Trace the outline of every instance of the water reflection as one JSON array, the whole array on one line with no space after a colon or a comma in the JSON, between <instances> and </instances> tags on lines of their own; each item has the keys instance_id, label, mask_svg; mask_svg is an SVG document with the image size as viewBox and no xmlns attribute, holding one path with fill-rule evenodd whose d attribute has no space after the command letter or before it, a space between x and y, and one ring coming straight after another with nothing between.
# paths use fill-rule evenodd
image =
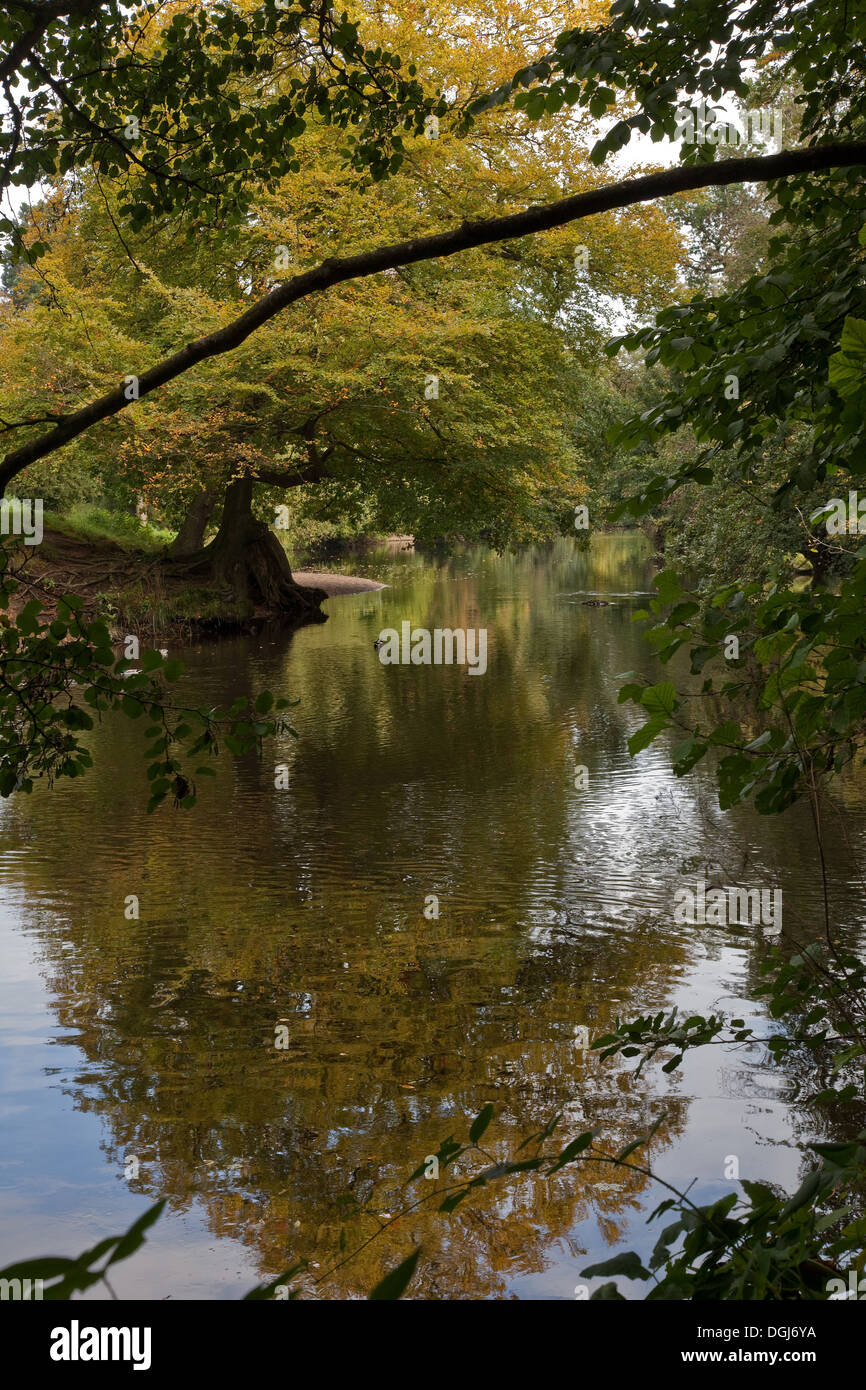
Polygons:
<instances>
[{"instance_id":1,"label":"water reflection","mask_svg":"<svg viewBox=\"0 0 866 1390\"><path fill-rule=\"evenodd\" d=\"M721 1195L725 1155L737 1153L744 1175L793 1183L810 1124L788 1106L795 1079L768 1070L758 1049L689 1059L678 1076L648 1079L586 1058L580 1028L605 1029L615 1017L672 1003L706 1008L746 989L762 948L745 931L672 926L673 892L701 859L718 858L731 881L780 884L789 922L809 931L820 901L808 822L798 808L781 820L719 813L708 771L677 783L660 744L631 761L624 745L640 716L616 699L620 672L653 669L632 617L653 575L639 536L610 535L582 553L571 542L506 558L471 549L438 564L404 556L389 589L330 601L330 622L287 638L275 633L186 650L189 697L216 702L266 686L301 700L294 717L299 736L204 781L194 813L145 815L144 772L125 724L109 721L97 732L97 765L89 779L5 808L2 823L3 1034L5 1155L0 1177L5 1259L42 1250L71 1253L126 1224L156 1195L169 1195L172 1210L146 1253L117 1272L120 1296L232 1297L305 1255L319 1296L361 1295L419 1238L426 1253L414 1292L422 1297L571 1297L580 1267L626 1233L637 1246L646 1240L640 1210L658 1199L644 1182L599 1169L489 1191L451 1216L408 1217L332 1277L342 1232L350 1249L397 1210L407 1173L491 1099L498 1111L485 1146L502 1158L560 1108L566 1128L599 1126L615 1149L667 1111L651 1152L660 1173ZM381 666L371 645L378 632L407 620L417 627L487 627L488 673L473 678L465 668ZM834 863L842 919L856 924L860 896L851 854L840 837ZM863 825L857 789L848 788L847 833L860 852ZM140 920L124 919L126 895L139 897ZM289 765L289 788L275 788L274 766ZM574 789L576 766L589 769L586 790ZM582 595L608 597L610 607L585 607Z\"/></svg>"}]
</instances>

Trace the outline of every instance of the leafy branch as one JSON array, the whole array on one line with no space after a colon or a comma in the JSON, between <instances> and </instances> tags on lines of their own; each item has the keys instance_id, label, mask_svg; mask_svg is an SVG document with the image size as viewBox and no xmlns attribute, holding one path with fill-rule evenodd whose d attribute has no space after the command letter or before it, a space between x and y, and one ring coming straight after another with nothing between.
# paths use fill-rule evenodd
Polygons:
<instances>
[{"instance_id":1,"label":"leafy branch","mask_svg":"<svg viewBox=\"0 0 866 1390\"><path fill-rule=\"evenodd\" d=\"M197 758L216 758L223 744L237 758L262 749L264 739L284 734L297 736L283 712L297 703L263 690L254 701L241 696L228 708L197 708L174 701L167 687L183 675L183 664L152 649L143 649L139 662L116 657L108 627L101 620L86 622L81 598L66 594L57 603L56 617L47 623L40 618L43 606L37 599L27 602L15 618L0 615L0 797L31 790L38 779L77 778L92 766L92 756L84 738L104 712L118 711L134 721L145 716L147 775L150 784L149 813L171 795L175 805L188 809L196 804L196 776L215 776L214 768L206 763L190 768ZM9 557L0 549L0 611L7 609L18 584L4 574Z\"/></svg>"}]
</instances>

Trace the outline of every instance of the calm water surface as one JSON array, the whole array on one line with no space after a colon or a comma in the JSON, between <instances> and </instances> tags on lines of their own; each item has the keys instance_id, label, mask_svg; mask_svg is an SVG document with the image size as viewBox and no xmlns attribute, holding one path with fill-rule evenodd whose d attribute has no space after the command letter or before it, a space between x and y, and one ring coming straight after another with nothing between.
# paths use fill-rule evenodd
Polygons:
<instances>
[{"instance_id":1,"label":"calm water surface","mask_svg":"<svg viewBox=\"0 0 866 1390\"><path fill-rule=\"evenodd\" d=\"M616 696L623 671L655 672L631 613L645 603L653 571L640 535L607 535L582 554L571 541L505 558L470 549L438 564L407 553L388 569L389 589L328 601L329 622L288 637L274 633L187 648L184 695L213 703L266 687L300 699L293 738L202 780L196 810L146 815L144 770L126 721L108 721L94 735L95 770L84 780L5 805L0 812L0 929L3 955L0 1105L0 1263L39 1253L73 1254L124 1228L161 1195L170 1207L141 1252L115 1272L119 1297L234 1298L303 1256L310 1262L308 1297L361 1296L420 1239L425 1252L412 1293L427 1298L572 1298L583 1267L623 1240L644 1251L655 1238L644 1226L660 1190L597 1167L489 1190L451 1215L407 1216L335 1273L343 1229L348 1253L402 1207L405 1177L489 1100L497 1107L484 1147L501 1159L561 1109L564 1136L597 1125L612 1152L666 1113L651 1150L655 1169L702 1200L729 1192L728 1156L738 1157L741 1175L794 1186L803 1163L801 1144L823 1131L821 1117L795 1105L796 1081L756 1047L694 1054L671 1078L587 1058L579 1033L654 1007L727 1008L752 997L766 943L754 929L673 926L673 894L707 864L720 882L783 888L786 934L814 936L820 902L812 831L804 808L778 818L719 813L710 769L677 782L662 742L630 760L625 740L642 719ZM371 644L382 627L486 627L489 669L381 666ZM847 786L831 836L836 918L854 935L862 918L863 805L856 786ZM289 765L289 788L275 789L274 764ZM139 897L140 920L125 920L124 900ZM574 790L576 766L588 767L588 789ZM582 606L594 594L613 600L605 609ZM439 898L439 918L423 914L430 894ZM371 557L367 571L381 576L384 557Z\"/></svg>"}]
</instances>

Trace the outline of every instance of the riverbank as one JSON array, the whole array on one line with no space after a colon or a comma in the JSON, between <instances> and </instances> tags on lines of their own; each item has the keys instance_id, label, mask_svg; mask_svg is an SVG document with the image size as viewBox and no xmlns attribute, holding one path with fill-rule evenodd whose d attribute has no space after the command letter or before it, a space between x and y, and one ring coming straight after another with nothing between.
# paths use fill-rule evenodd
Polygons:
<instances>
[{"instance_id":1,"label":"riverbank","mask_svg":"<svg viewBox=\"0 0 866 1390\"><path fill-rule=\"evenodd\" d=\"M43 618L54 618L60 596L72 593L83 599L85 620L104 619L117 636L132 631L151 639L183 636L197 629L246 631L279 616L249 599L239 602L213 585L189 581L166 564L165 549L143 548L134 543L46 528L39 546L14 545L11 554L11 571L19 587L10 604L10 615L15 617L28 601L41 602ZM302 591L318 591L319 600L381 589L386 585L369 578L301 568L291 575ZM316 622L316 610L311 609L311 619Z\"/></svg>"}]
</instances>

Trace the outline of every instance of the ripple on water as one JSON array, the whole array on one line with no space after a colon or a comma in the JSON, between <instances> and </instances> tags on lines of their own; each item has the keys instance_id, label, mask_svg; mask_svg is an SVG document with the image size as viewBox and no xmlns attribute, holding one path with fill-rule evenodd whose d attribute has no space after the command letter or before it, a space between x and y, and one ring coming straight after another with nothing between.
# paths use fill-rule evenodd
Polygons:
<instances>
[{"instance_id":1,"label":"ripple on water","mask_svg":"<svg viewBox=\"0 0 866 1390\"><path fill-rule=\"evenodd\" d=\"M625 743L642 718L616 698L621 671L653 669L629 610L650 591L652 569L636 535L604 537L585 554L565 542L550 551L415 564L388 590L330 601L328 623L296 634L195 644L183 694L211 703L265 687L302 700L291 716L300 737L284 736L259 759L220 763L217 783L203 778L194 812L144 814L144 775L126 723L107 719L94 736L96 765L87 778L0 809L0 920L6 975L0 986L0 1102L7 1120L0 1202L7 1258L49 1248L71 1254L130 1223L157 1194L174 1201L142 1256L117 1270L120 1295L231 1297L301 1254L321 1266L339 1249L338 1195L364 1192L389 1211L407 1174L489 1099L498 1107L489 1145L501 1157L560 1108L570 1124L596 1123L613 1142L629 1142L648 1113L669 1112L653 1155L663 1169L712 1192L734 1128L743 1172L794 1184L798 1153L767 1142L792 1139L794 1122L785 1080L758 1054L687 1058L679 1074L633 1078L589 1059L581 1030L604 1031L618 1017L673 1005L706 1009L751 991L756 947L744 930L676 926L673 893L712 859L726 882L777 882L805 920L819 907L809 828L799 807L782 819L720 813L709 767L677 782L664 739L630 760ZM610 1181L541 1192L527 1183L497 1207L491 1195L470 1215L406 1230L326 1287L330 1293L362 1293L405 1238L417 1232L430 1256L418 1288L426 1296L571 1296L576 1272L569 1241L601 1258L611 1228L643 1231L637 1211L654 1195ZM487 626L489 669L482 678L454 668L383 667L370 647L370 633L407 619L417 626ZM851 929L860 921L860 890L848 851L831 856L841 912ZM862 846L862 806L851 798L848 834ZM610 610L573 612L581 596L614 599ZM288 768L288 787L276 789L276 766ZM575 788L576 767L587 768L587 786Z\"/></svg>"}]
</instances>

